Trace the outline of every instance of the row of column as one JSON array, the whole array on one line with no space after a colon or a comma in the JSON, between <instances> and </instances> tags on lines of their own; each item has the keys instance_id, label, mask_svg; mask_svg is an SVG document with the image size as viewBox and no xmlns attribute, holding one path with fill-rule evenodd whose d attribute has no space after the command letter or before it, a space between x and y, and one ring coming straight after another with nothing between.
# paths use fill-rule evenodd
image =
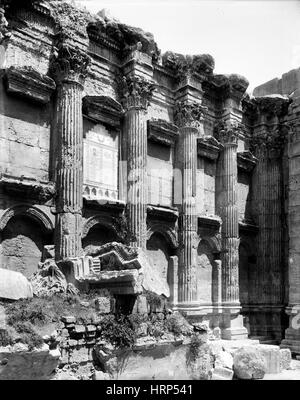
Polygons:
<instances>
[{"instance_id":1,"label":"row of column","mask_svg":"<svg viewBox=\"0 0 300 400\"><path fill-rule=\"evenodd\" d=\"M57 151L56 173L57 187L55 248L57 261L82 256L81 235L83 170L82 95L84 81L90 61L88 56L79 50L63 45L59 49L58 54L51 67L52 75L57 83L56 117ZM183 304L192 304L197 302L197 282L196 278L197 258L196 172L197 164L197 141L203 110L200 104L193 102L178 102L175 111L175 119L180 131L179 156L183 179L181 219L180 220L180 237L179 302ZM149 100L154 88L153 83L139 76L132 75L125 77L122 84L123 94L123 104L125 111L125 127L127 135L127 173L128 183L127 214L130 236L130 244L145 249L146 245L146 226L147 184L146 180L147 140L146 112ZM221 135L224 145L224 150L221 154L223 191L224 195L222 211L223 228L222 235L224 252L222 258L222 301L232 303L238 302L238 226L236 193L237 171L236 150L237 142L230 130Z\"/></svg>"}]
</instances>

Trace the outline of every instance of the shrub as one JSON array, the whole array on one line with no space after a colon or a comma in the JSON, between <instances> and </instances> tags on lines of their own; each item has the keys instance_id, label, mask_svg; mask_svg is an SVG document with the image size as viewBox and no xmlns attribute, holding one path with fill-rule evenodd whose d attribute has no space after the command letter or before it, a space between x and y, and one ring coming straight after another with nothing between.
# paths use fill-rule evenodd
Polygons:
<instances>
[{"instance_id":1,"label":"shrub","mask_svg":"<svg viewBox=\"0 0 300 400\"><path fill-rule=\"evenodd\" d=\"M42 346L44 342L42 337L36 332L34 328L30 322L19 322L14 324L14 327L17 332L21 335L21 342L28 345L29 350L42 347Z\"/></svg>"},{"instance_id":2,"label":"shrub","mask_svg":"<svg viewBox=\"0 0 300 400\"><path fill-rule=\"evenodd\" d=\"M125 316L121 316L116 319L113 315L105 316L101 322L101 336L106 340L116 346L121 347L130 347L134 344L136 337L135 331L132 327L131 322Z\"/></svg>"},{"instance_id":3,"label":"shrub","mask_svg":"<svg viewBox=\"0 0 300 400\"><path fill-rule=\"evenodd\" d=\"M8 328L10 327L4 329L0 329L0 346L6 346L13 345L14 343L14 338L10 330Z\"/></svg>"}]
</instances>

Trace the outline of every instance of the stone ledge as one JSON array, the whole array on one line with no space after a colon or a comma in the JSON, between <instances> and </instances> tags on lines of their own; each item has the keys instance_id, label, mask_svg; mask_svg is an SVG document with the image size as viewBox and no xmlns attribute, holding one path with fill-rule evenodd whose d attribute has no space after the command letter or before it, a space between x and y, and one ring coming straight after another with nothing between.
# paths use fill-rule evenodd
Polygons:
<instances>
[{"instance_id":1,"label":"stone ledge","mask_svg":"<svg viewBox=\"0 0 300 400\"><path fill-rule=\"evenodd\" d=\"M251 172L254 168L257 162L257 158L249 151L245 151L243 152L238 152L237 154L237 158L238 168L239 168L244 171L249 172Z\"/></svg>"},{"instance_id":2,"label":"stone ledge","mask_svg":"<svg viewBox=\"0 0 300 400\"><path fill-rule=\"evenodd\" d=\"M123 115L123 109L120 103L108 96L85 96L83 99L83 114L87 117L95 121L104 123L114 128L120 128L121 122L120 122Z\"/></svg>"},{"instance_id":3,"label":"stone ledge","mask_svg":"<svg viewBox=\"0 0 300 400\"><path fill-rule=\"evenodd\" d=\"M7 174L0 174L0 186L2 186L7 194L11 194L15 196L20 196L28 198L36 198L42 201L47 201L54 197L55 193L55 184L52 182L37 181L36 179L28 178L23 176L19 177L12 176Z\"/></svg>"},{"instance_id":4,"label":"stone ledge","mask_svg":"<svg viewBox=\"0 0 300 400\"><path fill-rule=\"evenodd\" d=\"M148 205L147 208L147 214L151 217L156 217L160 219L171 221L175 222L178 218L179 213L177 209L173 208L157 206L152 205Z\"/></svg>"},{"instance_id":5,"label":"stone ledge","mask_svg":"<svg viewBox=\"0 0 300 400\"><path fill-rule=\"evenodd\" d=\"M223 148L222 144L218 142L218 140L211 136L206 136L208 137L203 137L198 139L197 142L197 148L198 156L204 157L214 161L218 158L220 150Z\"/></svg>"},{"instance_id":6,"label":"stone ledge","mask_svg":"<svg viewBox=\"0 0 300 400\"><path fill-rule=\"evenodd\" d=\"M170 146L174 146L177 140L179 134L177 126L165 120L159 119L153 119L148 121L148 139L154 142L161 143L159 144Z\"/></svg>"},{"instance_id":7,"label":"stone ledge","mask_svg":"<svg viewBox=\"0 0 300 400\"><path fill-rule=\"evenodd\" d=\"M46 104L50 102L50 98L56 87L55 83L49 76L43 75L36 71L31 67L26 67L19 68L15 67L11 67L7 69L4 78L5 83L6 87L8 93L20 97L25 98L40 104Z\"/></svg>"}]
</instances>

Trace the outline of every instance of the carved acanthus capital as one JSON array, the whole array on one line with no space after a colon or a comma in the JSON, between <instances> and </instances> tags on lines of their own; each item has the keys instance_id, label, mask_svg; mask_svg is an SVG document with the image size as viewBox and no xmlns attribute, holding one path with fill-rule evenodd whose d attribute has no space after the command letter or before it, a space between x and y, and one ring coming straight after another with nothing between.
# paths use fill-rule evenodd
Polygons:
<instances>
[{"instance_id":1,"label":"carved acanthus capital","mask_svg":"<svg viewBox=\"0 0 300 400\"><path fill-rule=\"evenodd\" d=\"M8 29L8 23L5 17L5 12L4 8L0 6L0 44L6 39L8 39L11 35L11 34Z\"/></svg>"},{"instance_id":2,"label":"carved acanthus capital","mask_svg":"<svg viewBox=\"0 0 300 400\"><path fill-rule=\"evenodd\" d=\"M162 58L162 62L163 66L172 71L175 76L176 80L181 81L187 77L196 74L203 80L204 80L212 75L215 64L214 60L212 56L208 54L196 55L184 55L168 51L164 54Z\"/></svg>"},{"instance_id":3,"label":"carved acanthus capital","mask_svg":"<svg viewBox=\"0 0 300 400\"><path fill-rule=\"evenodd\" d=\"M250 146L251 150L257 158L264 157L279 157L281 154L287 139L287 133L288 129L284 124L279 126L272 129L266 129L262 132L253 136L250 142Z\"/></svg>"},{"instance_id":4,"label":"carved acanthus capital","mask_svg":"<svg viewBox=\"0 0 300 400\"><path fill-rule=\"evenodd\" d=\"M239 136L244 133L244 129L243 125L237 122L226 123L222 121L215 128L215 135L218 140L225 146L232 145L237 146Z\"/></svg>"},{"instance_id":5,"label":"carved acanthus capital","mask_svg":"<svg viewBox=\"0 0 300 400\"><path fill-rule=\"evenodd\" d=\"M71 81L79 83L83 85L85 79L87 75L89 66L91 62L90 58L87 54L77 47L75 48L65 44L61 44L55 51L50 67L50 73L58 84L61 84L62 82Z\"/></svg>"},{"instance_id":6,"label":"carved acanthus capital","mask_svg":"<svg viewBox=\"0 0 300 400\"><path fill-rule=\"evenodd\" d=\"M267 96L253 97L251 98L248 96L244 98L242 104L244 113L252 120L258 120L260 116L265 116L269 119L273 117L277 117L278 118L282 117L288 113L288 107L293 100L285 96L277 95L269 95Z\"/></svg>"},{"instance_id":7,"label":"carved acanthus capital","mask_svg":"<svg viewBox=\"0 0 300 400\"><path fill-rule=\"evenodd\" d=\"M147 109L154 90L156 86L154 82L137 75L130 75L128 76L123 76L121 80L120 86L123 107L127 110L133 108L143 109Z\"/></svg>"},{"instance_id":8,"label":"carved acanthus capital","mask_svg":"<svg viewBox=\"0 0 300 400\"><path fill-rule=\"evenodd\" d=\"M196 102L189 102L191 103L183 102L177 102L174 109L174 119L175 123L179 128L190 127L196 128L200 128L203 121L203 115L205 108L200 104Z\"/></svg>"}]
</instances>

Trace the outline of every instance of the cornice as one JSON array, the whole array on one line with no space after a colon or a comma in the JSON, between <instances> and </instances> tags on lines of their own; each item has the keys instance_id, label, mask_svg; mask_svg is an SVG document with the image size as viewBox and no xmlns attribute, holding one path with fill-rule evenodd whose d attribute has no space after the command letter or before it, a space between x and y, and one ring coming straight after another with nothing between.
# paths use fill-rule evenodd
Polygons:
<instances>
[{"instance_id":1,"label":"cornice","mask_svg":"<svg viewBox=\"0 0 300 400\"><path fill-rule=\"evenodd\" d=\"M85 96L83 99L83 114L87 117L95 121L104 123L112 127L119 128L121 124L121 119L123 115L123 109L120 103L108 96Z\"/></svg>"},{"instance_id":2,"label":"cornice","mask_svg":"<svg viewBox=\"0 0 300 400\"><path fill-rule=\"evenodd\" d=\"M148 139L152 141L157 142L161 144L170 146L174 146L177 140L179 134L177 126L165 120L159 119L148 120Z\"/></svg>"},{"instance_id":3,"label":"cornice","mask_svg":"<svg viewBox=\"0 0 300 400\"><path fill-rule=\"evenodd\" d=\"M220 150L224 147L223 146L217 139L212 136L204 136L202 137L197 139L197 148L198 156L200 156L214 161L218 158Z\"/></svg>"},{"instance_id":4,"label":"cornice","mask_svg":"<svg viewBox=\"0 0 300 400\"><path fill-rule=\"evenodd\" d=\"M238 152L237 155L237 160L238 168L239 168L244 171L251 172L254 168L257 162L257 158L249 151L246 151L242 152Z\"/></svg>"},{"instance_id":5,"label":"cornice","mask_svg":"<svg viewBox=\"0 0 300 400\"><path fill-rule=\"evenodd\" d=\"M6 70L4 77L6 89L8 93L14 95L31 100L38 103L45 104L49 102L52 94L56 87L55 83L50 77L41 74L32 68L30 67L11 67Z\"/></svg>"}]
</instances>

